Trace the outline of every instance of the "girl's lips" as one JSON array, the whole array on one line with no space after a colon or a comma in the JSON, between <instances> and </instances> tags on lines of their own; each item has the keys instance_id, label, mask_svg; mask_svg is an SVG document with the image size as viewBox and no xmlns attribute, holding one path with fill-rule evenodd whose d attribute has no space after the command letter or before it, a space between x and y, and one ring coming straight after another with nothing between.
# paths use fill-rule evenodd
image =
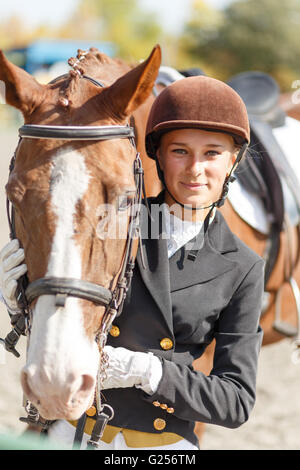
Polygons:
<instances>
[{"instance_id":1,"label":"girl's lips","mask_svg":"<svg viewBox=\"0 0 300 470\"><path fill-rule=\"evenodd\" d=\"M181 182L182 185L188 189L193 190L195 190L203 188L207 186L207 184L196 183L192 183L188 184L183 182Z\"/></svg>"}]
</instances>

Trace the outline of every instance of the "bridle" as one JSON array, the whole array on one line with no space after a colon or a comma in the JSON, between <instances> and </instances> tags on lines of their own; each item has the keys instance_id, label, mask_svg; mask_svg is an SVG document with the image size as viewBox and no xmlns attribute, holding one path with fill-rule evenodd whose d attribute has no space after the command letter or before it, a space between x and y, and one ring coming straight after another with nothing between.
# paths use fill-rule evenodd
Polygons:
<instances>
[{"instance_id":1,"label":"bridle","mask_svg":"<svg viewBox=\"0 0 300 470\"><path fill-rule=\"evenodd\" d=\"M113 416L113 409L107 404L101 405L100 393L101 389L101 384L105 376L105 368L107 364L107 358L103 350L107 340L107 336L115 317L120 315L133 273L134 266L133 249L133 241L136 237L140 237L139 222L143 192L145 196L143 170L140 155L136 150L134 128L128 125L94 126L53 126L47 125L25 124L19 130L19 142L9 167L10 174L13 170L17 152L23 138L38 139L54 139L75 141L82 140L94 140L129 139L136 152L133 168L136 187L135 197L131 200L129 210L129 220L125 250L121 268L116 280L114 289L110 290L100 285L80 279L53 277L46 277L35 280L29 283L26 275L19 279L18 290L18 301L22 314L17 320L14 328L5 339L5 348L19 357L15 347L21 333L30 335L31 321L30 304L41 295L55 295L55 306L63 307L68 296L87 300L106 307L96 338L100 353L100 365L98 371L95 395L95 402L97 413L95 426L89 444L92 448L96 448L103 433L105 425ZM26 409L29 417L20 419L28 423L40 424L45 430L50 422L39 418L38 412L34 406L28 402ZM14 208L7 197L7 213L11 239L16 238ZM75 438L78 443L81 439L83 434L85 417L85 413L79 420ZM97 86L104 87L102 83L85 75L80 75ZM57 78L49 83L53 83L68 75L66 74ZM104 408L108 408L109 414L104 412Z\"/></svg>"},{"instance_id":2,"label":"bridle","mask_svg":"<svg viewBox=\"0 0 300 470\"><path fill-rule=\"evenodd\" d=\"M51 277L40 278L30 283L26 288L25 294L29 306L39 295L56 295L55 304L58 306L64 306L67 295L81 298L109 308L113 307L119 309L125 292L126 287L124 283L124 279L129 267L131 270L131 262L132 242L138 222L143 185L143 170L139 153L137 153L134 163L134 171L136 186L136 194L131 204L130 220L124 259L123 264L118 279L116 287L113 292L99 285L79 279ZM20 138L54 139L67 140L107 140L119 138L129 138L135 149L134 134L133 128L128 126L51 126L31 125L23 125L19 130ZM11 233L11 238L16 237L14 226L14 215L12 214L8 217ZM11 172L14 166L11 165Z\"/></svg>"}]
</instances>

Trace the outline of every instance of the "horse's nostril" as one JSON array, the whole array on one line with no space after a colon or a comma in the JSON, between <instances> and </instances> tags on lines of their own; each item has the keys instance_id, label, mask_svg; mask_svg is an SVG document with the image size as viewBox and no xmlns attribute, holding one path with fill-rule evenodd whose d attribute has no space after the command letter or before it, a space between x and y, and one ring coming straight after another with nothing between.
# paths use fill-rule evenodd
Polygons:
<instances>
[{"instance_id":1,"label":"horse's nostril","mask_svg":"<svg viewBox=\"0 0 300 470\"><path fill-rule=\"evenodd\" d=\"M73 406L77 405L79 401L83 400L90 396L94 388L95 384L95 378L91 375L85 374L78 378L77 386L73 388L73 393L69 397L69 401Z\"/></svg>"},{"instance_id":2,"label":"horse's nostril","mask_svg":"<svg viewBox=\"0 0 300 470\"><path fill-rule=\"evenodd\" d=\"M84 374L86 375L82 375L82 382L80 387L79 392L87 392L91 390L94 387L95 383L95 379L90 375Z\"/></svg>"}]
</instances>

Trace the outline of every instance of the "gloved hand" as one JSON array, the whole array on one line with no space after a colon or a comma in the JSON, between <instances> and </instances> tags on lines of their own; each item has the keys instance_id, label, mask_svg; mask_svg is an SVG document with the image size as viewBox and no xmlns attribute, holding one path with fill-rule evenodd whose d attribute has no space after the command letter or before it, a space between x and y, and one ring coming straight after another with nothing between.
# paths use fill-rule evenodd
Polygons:
<instances>
[{"instance_id":1,"label":"gloved hand","mask_svg":"<svg viewBox=\"0 0 300 470\"><path fill-rule=\"evenodd\" d=\"M18 240L14 239L4 246L0 253L0 287L3 301L4 301L10 314L19 313L20 311L17 304L16 295L17 281L27 270L26 264L20 264L25 260L24 251L20 246Z\"/></svg>"},{"instance_id":2,"label":"gloved hand","mask_svg":"<svg viewBox=\"0 0 300 470\"><path fill-rule=\"evenodd\" d=\"M106 373L107 377L102 384L103 389L134 387L141 389L148 394L153 394L157 389L162 376L162 365L158 357L157 357L150 352L146 353L142 352L134 352L122 347L115 348L108 345L104 347L104 352L108 355L109 363Z\"/></svg>"}]
</instances>

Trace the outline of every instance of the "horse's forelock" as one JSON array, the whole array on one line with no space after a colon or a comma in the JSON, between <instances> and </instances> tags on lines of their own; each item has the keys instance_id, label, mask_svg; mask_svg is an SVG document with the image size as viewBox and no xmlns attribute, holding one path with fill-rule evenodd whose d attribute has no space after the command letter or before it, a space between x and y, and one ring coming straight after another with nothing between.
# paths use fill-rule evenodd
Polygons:
<instances>
[{"instance_id":1,"label":"horse's forelock","mask_svg":"<svg viewBox=\"0 0 300 470\"><path fill-rule=\"evenodd\" d=\"M104 65L108 64L114 61L105 54L101 52L95 48L91 48L87 51L80 50L79 48L76 57L72 57L68 59L68 64L74 69L76 73L80 72L83 75L87 73L87 72L92 73L97 73L98 69L99 69L99 65Z\"/></svg>"},{"instance_id":2,"label":"horse's forelock","mask_svg":"<svg viewBox=\"0 0 300 470\"><path fill-rule=\"evenodd\" d=\"M107 67L110 71L110 74L113 82L117 78L119 78L122 74L127 72L132 67L119 58L112 58L104 53L98 50L97 48L91 47L90 49L85 51L78 48L76 59L75 57L71 57L68 62L76 73L80 73L83 75L89 75L95 78L101 78L101 72L107 73Z\"/></svg>"},{"instance_id":3,"label":"horse's forelock","mask_svg":"<svg viewBox=\"0 0 300 470\"><path fill-rule=\"evenodd\" d=\"M78 49L76 57L70 57L68 60L68 64L72 67L65 78L60 82L58 82L59 90L59 98L57 104L67 110L74 100L74 96L78 90L79 78L85 75L103 81L108 85L112 84L117 79L134 67L134 65L129 65L122 60L117 58L111 58L104 53L99 51L97 48L92 47L87 50ZM57 84L53 86L57 87Z\"/></svg>"}]
</instances>

